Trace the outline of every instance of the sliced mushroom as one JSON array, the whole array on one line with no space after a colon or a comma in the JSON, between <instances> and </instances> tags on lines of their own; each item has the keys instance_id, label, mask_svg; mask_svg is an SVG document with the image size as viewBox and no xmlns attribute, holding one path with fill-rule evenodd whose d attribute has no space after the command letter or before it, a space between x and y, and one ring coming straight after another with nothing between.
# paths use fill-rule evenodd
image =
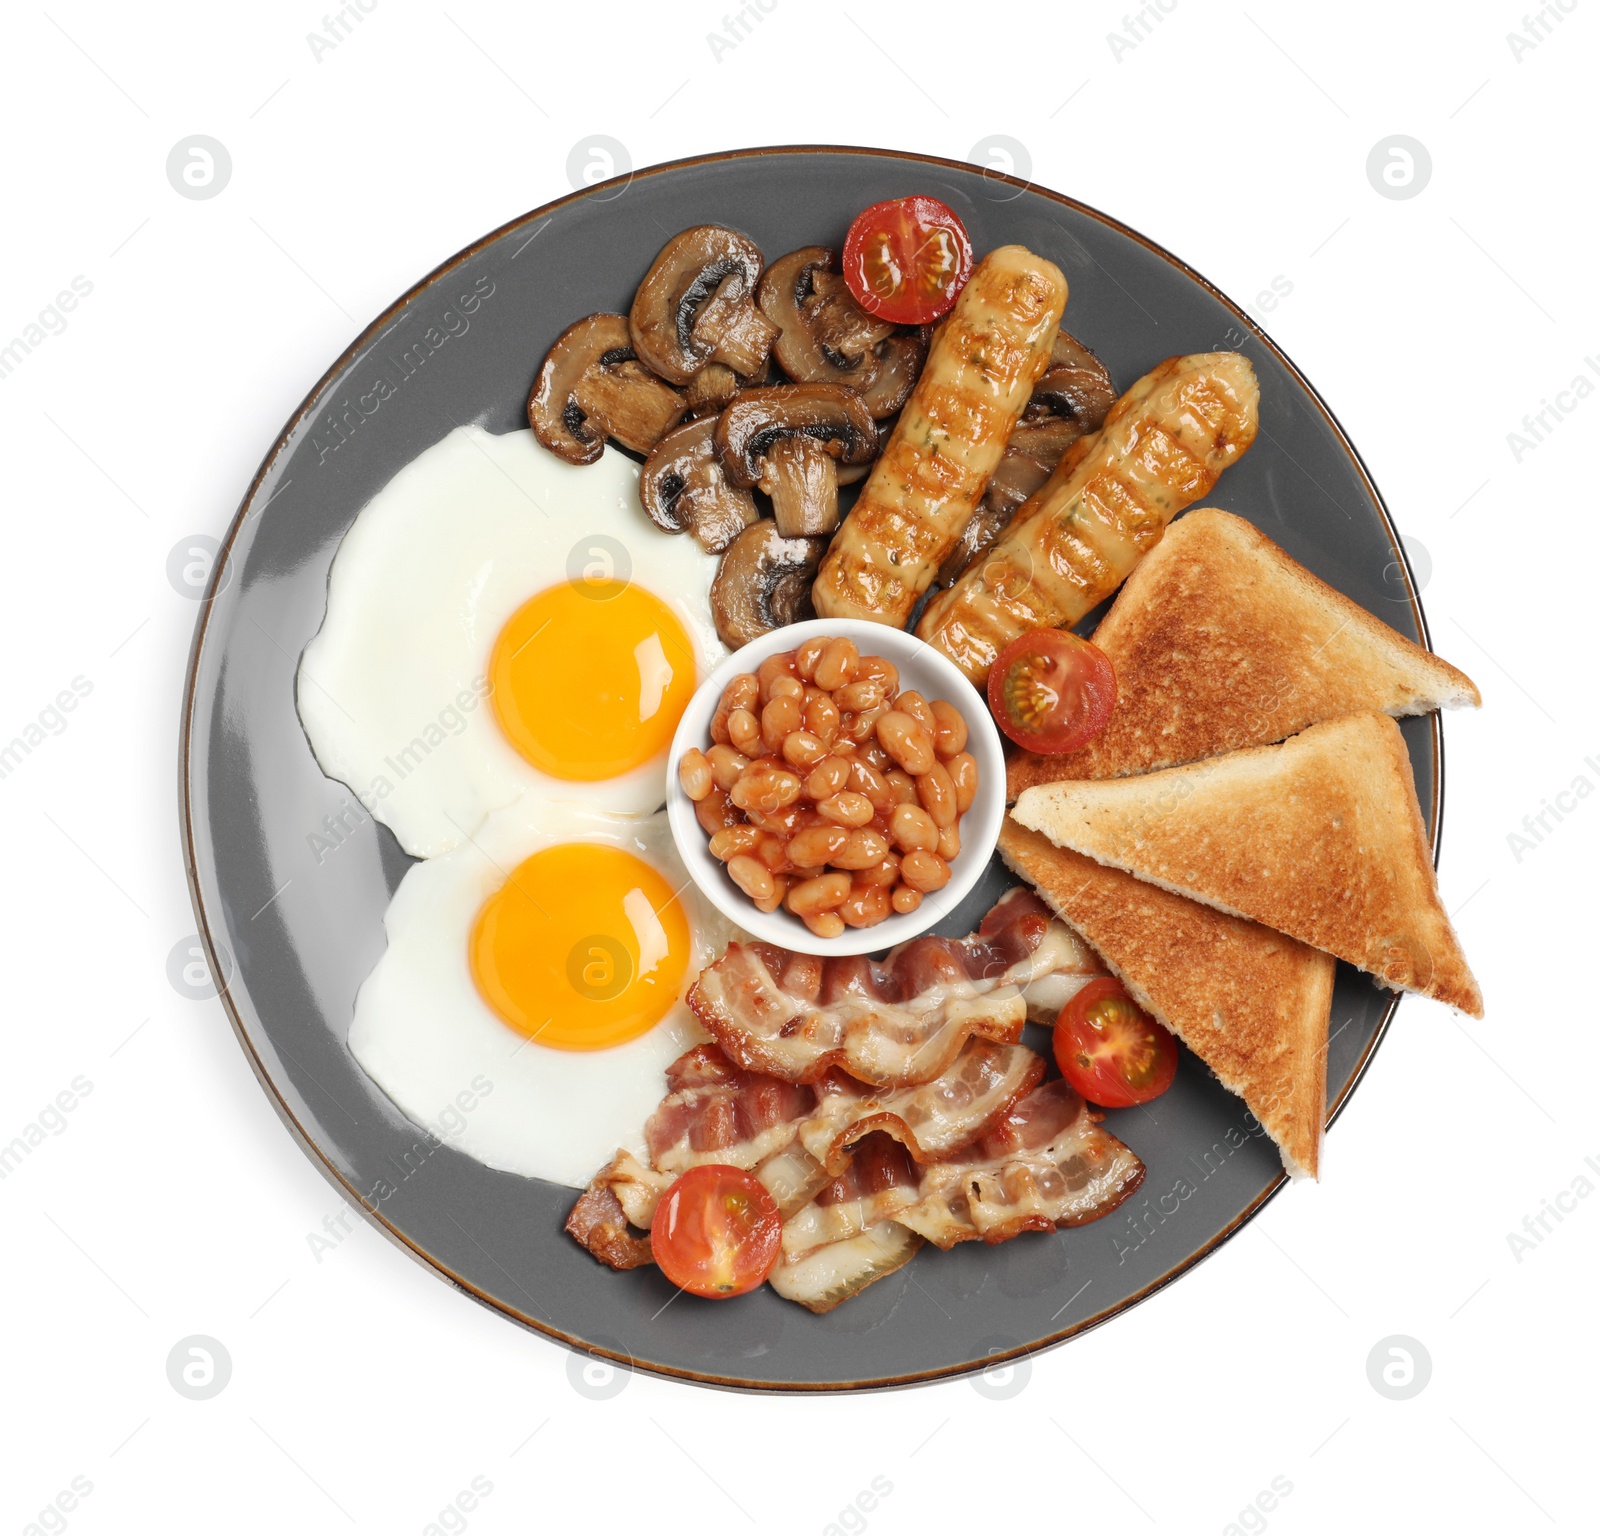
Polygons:
<instances>
[{"instance_id":1,"label":"sliced mushroom","mask_svg":"<svg viewBox=\"0 0 1600 1536\"><path fill-rule=\"evenodd\" d=\"M1117 396L1108 373L1095 354L1064 330L1057 333L1049 366L1038 382L984 495L984 506L1007 517L1045 482L1067 450L1087 434L1098 431Z\"/></svg>"},{"instance_id":2,"label":"sliced mushroom","mask_svg":"<svg viewBox=\"0 0 1600 1536\"><path fill-rule=\"evenodd\" d=\"M731 485L714 448L715 417L706 417L678 427L661 440L643 467L639 488L642 507L656 524L668 532L689 531L705 549L714 553L725 549L743 529L757 520L758 513L751 490Z\"/></svg>"},{"instance_id":3,"label":"sliced mushroom","mask_svg":"<svg viewBox=\"0 0 1600 1536\"><path fill-rule=\"evenodd\" d=\"M991 504L987 493L966 524L959 540L939 569L936 579L940 587L949 587L996 542L1011 518L1011 509Z\"/></svg>"},{"instance_id":4,"label":"sliced mushroom","mask_svg":"<svg viewBox=\"0 0 1600 1536\"><path fill-rule=\"evenodd\" d=\"M1013 431L1001 460L987 486L983 500L984 505L1008 516L1046 482L1065 450L1085 435L1078 422L1062 418L1046 417L1036 422L1022 420Z\"/></svg>"},{"instance_id":5,"label":"sliced mushroom","mask_svg":"<svg viewBox=\"0 0 1600 1536\"><path fill-rule=\"evenodd\" d=\"M877 445L871 458L862 462L853 464L839 463L836 471L838 484L842 487L856 484L868 476L886 447L895 425L895 419L881 420L875 420Z\"/></svg>"},{"instance_id":6,"label":"sliced mushroom","mask_svg":"<svg viewBox=\"0 0 1600 1536\"><path fill-rule=\"evenodd\" d=\"M757 310L753 295L764 264L759 249L745 237L723 226L701 225L683 231L663 246L636 293L629 318L634 347L642 361L674 384L685 385L708 363L720 363L746 378L763 374L777 327Z\"/></svg>"},{"instance_id":7,"label":"sliced mushroom","mask_svg":"<svg viewBox=\"0 0 1600 1536\"><path fill-rule=\"evenodd\" d=\"M828 263L810 269L810 294L801 304L801 315L808 321L811 334L828 357L848 360L859 360L898 331L896 324L872 316L858 304L841 274L831 269L831 251Z\"/></svg>"},{"instance_id":8,"label":"sliced mushroom","mask_svg":"<svg viewBox=\"0 0 1600 1536\"><path fill-rule=\"evenodd\" d=\"M648 453L685 413L685 398L638 361L625 316L601 313L579 320L560 335L543 362L528 401L527 419L542 445L569 462L583 465L599 458L608 437L637 452Z\"/></svg>"},{"instance_id":9,"label":"sliced mushroom","mask_svg":"<svg viewBox=\"0 0 1600 1536\"><path fill-rule=\"evenodd\" d=\"M776 439L765 456L762 479L758 482L773 502L775 526L784 537L819 537L833 533L840 522L838 464L827 451L817 451L811 440L800 435Z\"/></svg>"},{"instance_id":10,"label":"sliced mushroom","mask_svg":"<svg viewBox=\"0 0 1600 1536\"><path fill-rule=\"evenodd\" d=\"M784 256L767 268L757 289L757 304L763 314L779 327L772 354L790 377L800 382L848 382L843 377L855 364L856 359L829 359L814 334L804 310L815 270L827 268L834 255L826 246L805 247Z\"/></svg>"},{"instance_id":11,"label":"sliced mushroom","mask_svg":"<svg viewBox=\"0 0 1600 1536\"><path fill-rule=\"evenodd\" d=\"M814 537L832 532L838 525L838 467L863 465L878 454L877 428L862 398L854 390L833 383L775 386L741 392L718 419L715 436L717 451L732 485L745 487L758 486L772 498L777 531L785 537Z\"/></svg>"},{"instance_id":12,"label":"sliced mushroom","mask_svg":"<svg viewBox=\"0 0 1600 1536\"><path fill-rule=\"evenodd\" d=\"M943 588L951 585L988 552L1023 504L1041 488L1060 464L1070 471L1076 459L1087 453L1095 434L1080 435L1075 422L1049 418L1037 424L1019 424L987 487L985 495L935 578Z\"/></svg>"},{"instance_id":13,"label":"sliced mushroom","mask_svg":"<svg viewBox=\"0 0 1600 1536\"><path fill-rule=\"evenodd\" d=\"M738 392L742 381L733 370L720 363L710 363L694 374L685 387L684 392L690 414L697 417L717 415Z\"/></svg>"},{"instance_id":14,"label":"sliced mushroom","mask_svg":"<svg viewBox=\"0 0 1600 1536\"><path fill-rule=\"evenodd\" d=\"M711 589L711 605L717 632L724 644L735 649L779 628L808 616L812 581L827 544L822 538L787 538L780 534L772 520L762 519L745 529L726 550Z\"/></svg>"},{"instance_id":15,"label":"sliced mushroom","mask_svg":"<svg viewBox=\"0 0 1600 1536\"><path fill-rule=\"evenodd\" d=\"M1080 436L1087 432L1098 431L1117 396L1108 372L1095 354L1065 330L1059 330L1055 340L1048 368L1036 385L1024 414L1024 420L1049 415L1080 423Z\"/></svg>"},{"instance_id":16,"label":"sliced mushroom","mask_svg":"<svg viewBox=\"0 0 1600 1536\"><path fill-rule=\"evenodd\" d=\"M861 392L872 415L879 420L896 415L907 402L919 376L927 354L931 332L926 326L898 333L882 345L878 353L878 369L873 379L862 387Z\"/></svg>"},{"instance_id":17,"label":"sliced mushroom","mask_svg":"<svg viewBox=\"0 0 1600 1536\"><path fill-rule=\"evenodd\" d=\"M867 401L874 417L883 418L899 410L908 396L927 350L926 332L902 330L870 315L858 305L834 267L834 253L824 246L812 246L789 253L767 270L756 293L761 312L781 329L773 350L782 369L798 382L841 384L857 389Z\"/></svg>"}]
</instances>

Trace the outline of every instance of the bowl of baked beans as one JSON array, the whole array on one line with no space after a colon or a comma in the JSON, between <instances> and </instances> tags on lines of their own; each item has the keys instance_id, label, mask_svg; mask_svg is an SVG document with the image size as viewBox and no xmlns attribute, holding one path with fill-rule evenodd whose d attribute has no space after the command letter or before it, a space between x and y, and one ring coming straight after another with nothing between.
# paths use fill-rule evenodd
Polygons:
<instances>
[{"instance_id":1,"label":"bowl of baked beans","mask_svg":"<svg viewBox=\"0 0 1600 1536\"><path fill-rule=\"evenodd\" d=\"M756 937L792 950L822 955L875 953L925 932L953 909L982 875L992 856L1004 813L1004 757L987 704L948 659L909 633L864 621L831 618L784 627L737 651L700 686L680 722L669 756L667 804L674 840L690 874L720 911Z\"/></svg>"}]
</instances>

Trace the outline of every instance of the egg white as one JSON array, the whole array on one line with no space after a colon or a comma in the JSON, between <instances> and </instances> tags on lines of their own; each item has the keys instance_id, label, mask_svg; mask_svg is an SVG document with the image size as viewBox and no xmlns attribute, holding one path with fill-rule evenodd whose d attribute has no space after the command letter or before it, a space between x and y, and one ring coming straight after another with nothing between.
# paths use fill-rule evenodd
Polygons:
<instances>
[{"instance_id":1,"label":"egg white","mask_svg":"<svg viewBox=\"0 0 1600 1536\"><path fill-rule=\"evenodd\" d=\"M690 958L683 989L733 941L747 936L713 908L691 882L676 852L664 813L632 819L526 797L491 816L468 842L450 854L415 864L404 877L385 915L388 949L358 993L348 1044L357 1061L407 1116L490 1167L581 1188L619 1148L643 1152L643 1125L664 1094L663 1069L684 1050L706 1038L681 996L654 1028L631 1042L597 1051L575 1052L542 1046L505 1024L481 998L472 975L468 941L480 908L524 859L552 844L587 840L625 849L655 868L678 894L690 928Z\"/></svg>"},{"instance_id":2,"label":"egg white","mask_svg":"<svg viewBox=\"0 0 1600 1536\"><path fill-rule=\"evenodd\" d=\"M490 653L505 622L533 595L586 570L626 575L671 607L692 639L700 678L727 656L710 617L709 590L719 562L687 535L670 536L651 523L638 502L638 465L609 446L593 465L571 466L543 448L528 430L498 436L471 425L456 429L401 470L360 512L333 561L325 622L303 654L297 677L298 712L323 771L346 784L414 857L434 858L460 846L491 813L527 795L632 814L653 813L665 798L666 752L624 774L595 783L555 780L524 760L504 736L487 695Z\"/></svg>"}]
</instances>

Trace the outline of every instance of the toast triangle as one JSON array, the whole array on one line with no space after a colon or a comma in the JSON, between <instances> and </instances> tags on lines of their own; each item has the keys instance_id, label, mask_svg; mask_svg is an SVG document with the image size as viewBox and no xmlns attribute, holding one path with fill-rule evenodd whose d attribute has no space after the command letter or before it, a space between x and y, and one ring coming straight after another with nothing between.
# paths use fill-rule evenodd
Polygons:
<instances>
[{"instance_id":1,"label":"toast triangle","mask_svg":"<svg viewBox=\"0 0 1600 1536\"><path fill-rule=\"evenodd\" d=\"M1018 822L1056 842L1166 889L1279 930L1366 970L1390 988L1420 992L1481 1018L1483 1000L1440 901L1407 752L1397 724L1385 714L1358 714L1320 722L1280 745L1244 749L1196 763L1130 778L1061 782L1031 787L1019 797L1013 813Z\"/></svg>"},{"instance_id":2,"label":"toast triangle","mask_svg":"<svg viewBox=\"0 0 1600 1536\"><path fill-rule=\"evenodd\" d=\"M1220 913L1055 844L1007 817L998 848L1008 866L1037 890L1043 900L1102 956L1133 998L1200 1057L1228 1090L1240 1096L1275 1143L1291 1176L1318 1177L1326 1103L1326 1066L1329 1015L1336 962L1332 956L1253 922Z\"/></svg>"},{"instance_id":3,"label":"toast triangle","mask_svg":"<svg viewBox=\"0 0 1600 1536\"><path fill-rule=\"evenodd\" d=\"M1180 518L1135 569L1092 638L1111 660L1118 679L1118 704L1103 732L1078 752L1050 757L1014 753L1007 772L1010 799L1031 785L1063 779L1097 779L1163 768L1237 749L1280 741L1320 720L1362 711L1401 716L1482 703L1477 688L1464 673L1406 638L1308 571L1247 521L1218 508L1200 508Z\"/></svg>"}]
</instances>

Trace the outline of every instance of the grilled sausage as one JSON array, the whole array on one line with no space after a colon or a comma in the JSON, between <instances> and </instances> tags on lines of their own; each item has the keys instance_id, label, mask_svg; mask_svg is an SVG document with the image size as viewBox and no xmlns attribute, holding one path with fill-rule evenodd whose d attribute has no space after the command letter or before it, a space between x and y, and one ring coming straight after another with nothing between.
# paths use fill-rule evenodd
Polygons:
<instances>
[{"instance_id":1,"label":"grilled sausage","mask_svg":"<svg viewBox=\"0 0 1600 1536\"><path fill-rule=\"evenodd\" d=\"M963 531L1050 356L1067 294L1066 279L1054 264L1016 245L994 249L981 261L934 337L924 369L887 445L827 555L812 590L819 616L861 618L901 627Z\"/></svg>"},{"instance_id":2,"label":"grilled sausage","mask_svg":"<svg viewBox=\"0 0 1600 1536\"><path fill-rule=\"evenodd\" d=\"M920 637L945 653L974 681L980 684L1001 648L1029 629L1074 624L1117 588L1145 552L1159 540L1174 515L1210 491L1220 473L1249 447L1257 432L1259 388L1252 366L1242 355L1223 352L1171 358L1133 385L1108 414L1101 432L1070 449L1045 485L1024 503L989 554L928 606L916 630Z\"/></svg>"}]
</instances>

